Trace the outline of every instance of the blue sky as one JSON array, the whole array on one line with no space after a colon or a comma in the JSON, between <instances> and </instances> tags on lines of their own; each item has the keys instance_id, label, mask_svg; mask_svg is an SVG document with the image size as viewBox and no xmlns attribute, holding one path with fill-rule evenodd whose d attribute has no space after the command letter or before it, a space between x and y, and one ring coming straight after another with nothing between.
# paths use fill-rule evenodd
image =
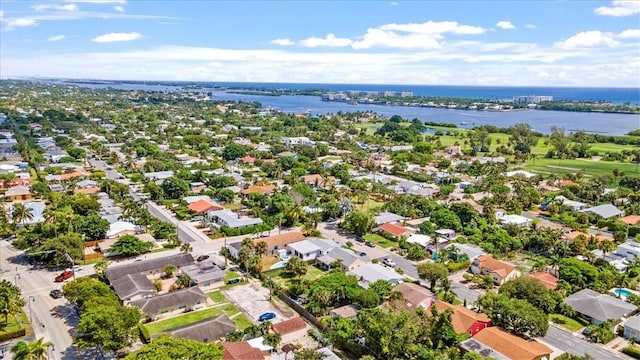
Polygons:
<instances>
[{"instance_id":1,"label":"blue sky","mask_svg":"<svg viewBox=\"0 0 640 360\"><path fill-rule=\"evenodd\" d=\"M442 85L585 86L640 87L640 1L296 1L207 1L79 0L42 1L4 0L0 3L0 78L30 76L107 79L340 83L410 84Z\"/></svg>"}]
</instances>

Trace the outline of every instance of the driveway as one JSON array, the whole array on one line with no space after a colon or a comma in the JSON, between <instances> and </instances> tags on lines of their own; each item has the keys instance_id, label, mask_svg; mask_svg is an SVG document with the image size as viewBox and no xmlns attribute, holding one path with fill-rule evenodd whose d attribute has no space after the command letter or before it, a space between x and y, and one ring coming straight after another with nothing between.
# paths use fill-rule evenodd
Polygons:
<instances>
[{"instance_id":1,"label":"driveway","mask_svg":"<svg viewBox=\"0 0 640 360\"><path fill-rule=\"evenodd\" d=\"M235 305L254 323L258 323L258 317L265 312L272 312L276 314L276 318L270 321L274 324L288 319L293 316L293 311L281 308L268 300L269 294L269 290L261 286L258 281L250 280L249 284L236 286L223 291L229 300Z\"/></svg>"}]
</instances>

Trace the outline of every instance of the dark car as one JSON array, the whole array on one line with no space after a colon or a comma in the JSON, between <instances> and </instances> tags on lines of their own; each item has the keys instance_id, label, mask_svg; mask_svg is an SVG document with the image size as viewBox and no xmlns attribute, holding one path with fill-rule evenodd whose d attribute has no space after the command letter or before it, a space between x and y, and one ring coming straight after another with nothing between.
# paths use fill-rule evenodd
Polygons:
<instances>
[{"instance_id":1,"label":"dark car","mask_svg":"<svg viewBox=\"0 0 640 360\"><path fill-rule=\"evenodd\" d=\"M373 248L374 247L376 246L375 243L374 243L371 241L365 241L365 245Z\"/></svg>"},{"instance_id":2,"label":"dark car","mask_svg":"<svg viewBox=\"0 0 640 360\"><path fill-rule=\"evenodd\" d=\"M365 239L363 237L359 236L358 236L355 238L357 242L364 243L365 241Z\"/></svg>"},{"instance_id":3,"label":"dark car","mask_svg":"<svg viewBox=\"0 0 640 360\"><path fill-rule=\"evenodd\" d=\"M50 292L50 296L55 299L61 298L63 296L63 292L59 289L55 289Z\"/></svg>"},{"instance_id":4,"label":"dark car","mask_svg":"<svg viewBox=\"0 0 640 360\"><path fill-rule=\"evenodd\" d=\"M272 312L268 312L261 314L258 319L261 322L271 320L276 318L276 314Z\"/></svg>"},{"instance_id":5,"label":"dark car","mask_svg":"<svg viewBox=\"0 0 640 360\"><path fill-rule=\"evenodd\" d=\"M234 284L238 283L243 279L240 277L235 277L237 278L233 278L226 281L226 284Z\"/></svg>"},{"instance_id":6,"label":"dark car","mask_svg":"<svg viewBox=\"0 0 640 360\"><path fill-rule=\"evenodd\" d=\"M364 252L361 252L357 254L361 257L367 256L368 255Z\"/></svg>"},{"instance_id":7,"label":"dark car","mask_svg":"<svg viewBox=\"0 0 640 360\"><path fill-rule=\"evenodd\" d=\"M196 261L200 262L208 259L211 257L208 255L200 255L202 256L198 256L196 260Z\"/></svg>"}]
</instances>

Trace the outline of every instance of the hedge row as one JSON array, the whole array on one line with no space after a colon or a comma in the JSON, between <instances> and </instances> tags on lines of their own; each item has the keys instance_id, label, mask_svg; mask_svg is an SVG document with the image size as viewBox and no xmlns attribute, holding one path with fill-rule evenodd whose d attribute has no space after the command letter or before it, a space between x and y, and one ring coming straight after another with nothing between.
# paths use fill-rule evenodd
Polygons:
<instances>
[{"instance_id":1,"label":"hedge row","mask_svg":"<svg viewBox=\"0 0 640 360\"><path fill-rule=\"evenodd\" d=\"M12 339L19 337L25 336L26 332L25 328L23 326L22 328L11 331L0 333L0 342L6 341Z\"/></svg>"},{"instance_id":2,"label":"hedge row","mask_svg":"<svg viewBox=\"0 0 640 360\"><path fill-rule=\"evenodd\" d=\"M634 346L629 346L622 349L622 351L623 353L632 357L635 359L640 359L640 347Z\"/></svg>"},{"instance_id":3,"label":"hedge row","mask_svg":"<svg viewBox=\"0 0 640 360\"><path fill-rule=\"evenodd\" d=\"M231 228L224 226L220 227L221 232L227 236L237 236L242 235L253 234L262 232L267 231L272 229L271 225L263 223L263 224L236 229L237 228Z\"/></svg>"},{"instance_id":4,"label":"hedge row","mask_svg":"<svg viewBox=\"0 0 640 360\"><path fill-rule=\"evenodd\" d=\"M151 339L149 331L142 323L138 323L138 327L142 341L145 343L149 343Z\"/></svg>"}]
</instances>

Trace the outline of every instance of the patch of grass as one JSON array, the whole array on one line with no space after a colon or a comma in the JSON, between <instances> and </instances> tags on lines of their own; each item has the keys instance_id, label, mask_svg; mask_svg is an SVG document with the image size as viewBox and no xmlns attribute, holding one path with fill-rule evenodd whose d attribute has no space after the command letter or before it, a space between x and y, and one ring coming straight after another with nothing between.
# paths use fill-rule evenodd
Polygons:
<instances>
[{"instance_id":1,"label":"patch of grass","mask_svg":"<svg viewBox=\"0 0 640 360\"><path fill-rule=\"evenodd\" d=\"M377 208L381 208L385 203L386 202L375 200L377 199L369 198L361 204L356 203L356 207L360 210L371 210Z\"/></svg>"},{"instance_id":2,"label":"patch of grass","mask_svg":"<svg viewBox=\"0 0 640 360\"><path fill-rule=\"evenodd\" d=\"M564 159L562 160L554 159L539 158L535 160L535 166L533 160L526 161L525 169L530 171L542 173L552 173L556 174L575 173L582 170L586 176L594 176L607 175L612 176L613 169L618 169L628 175L638 175L635 164L604 161L593 161L589 159Z\"/></svg>"},{"instance_id":3,"label":"patch of grass","mask_svg":"<svg viewBox=\"0 0 640 360\"><path fill-rule=\"evenodd\" d=\"M383 248L387 248L395 246L398 246L398 242L390 240L387 239L379 235L375 234L366 234L364 237L365 240L371 241Z\"/></svg>"},{"instance_id":4,"label":"patch of grass","mask_svg":"<svg viewBox=\"0 0 640 360\"><path fill-rule=\"evenodd\" d=\"M29 324L29 320L24 312L22 312L16 315L8 315L6 324L4 320L4 316L1 316L0 325L0 338L7 340L14 337L17 337L17 332L24 328L25 330L25 335L33 335L34 333L32 328ZM10 336L6 338L6 336ZM8 335L13 334L15 335ZM18 335L21 336L22 334Z\"/></svg>"},{"instance_id":5,"label":"patch of grass","mask_svg":"<svg viewBox=\"0 0 640 360\"><path fill-rule=\"evenodd\" d=\"M214 292L207 293L208 297L216 303L218 304L223 303L227 303L228 301L224 295L221 291L212 291Z\"/></svg>"},{"instance_id":6,"label":"patch of grass","mask_svg":"<svg viewBox=\"0 0 640 360\"><path fill-rule=\"evenodd\" d=\"M582 328L589 325L589 323L582 319L576 319L570 318L560 314L549 314L549 321L559 325L573 332L577 331Z\"/></svg>"},{"instance_id":7,"label":"patch of grass","mask_svg":"<svg viewBox=\"0 0 640 360\"><path fill-rule=\"evenodd\" d=\"M242 330L254 324L245 316L246 315L241 314L232 319L233 323L241 330Z\"/></svg>"},{"instance_id":8,"label":"patch of grass","mask_svg":"<svg viewBox=\"0 0 640 360\"><path fill-rule=\"evenodd\" d=\"M232 271L227 271L224 278L225 281L235 278L240 277L241 275L240 273Z\"/></svg>"},{"instance_id":9,"label":"patch of grass","mask_svg":"<svg viewBox=\"0 0 640 360\"><path fill-rule=\"evenodd\" d=\"M228 203L230 204L225 204L223 205L225 208L233 211L241 209L244 207L242 204L232 203Z\"/></svg>"},{"instance_id":10,"label":"patch of grass","mask_svg":"<svg viewBox=\"0 0 640 360\"><path fill-rule=\"evenodd\" d=\"M145 325L147 328L150 334L155 334L187 325L195 323L199 321L220 315L224 313L229 317L240 312L233 304L226 304L226 305L209 308L202 310L190 312L183 315L168 319L150 323Z\"/></svg>"}]
</instances>

